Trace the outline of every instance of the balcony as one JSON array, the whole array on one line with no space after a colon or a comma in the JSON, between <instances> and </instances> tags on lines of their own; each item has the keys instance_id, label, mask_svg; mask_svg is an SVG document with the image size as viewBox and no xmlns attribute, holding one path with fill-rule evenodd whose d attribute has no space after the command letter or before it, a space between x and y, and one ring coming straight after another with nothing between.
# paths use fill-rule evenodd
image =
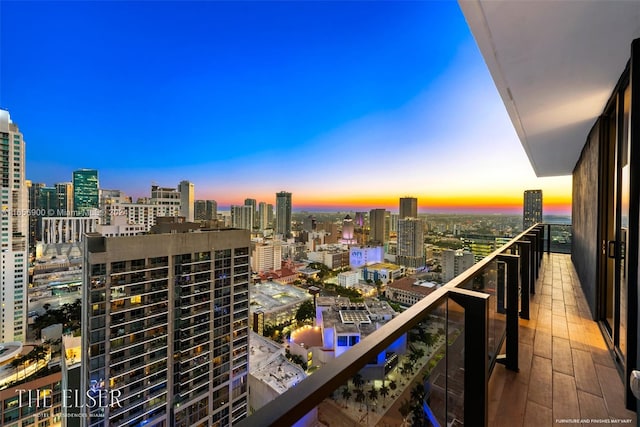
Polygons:
<instances>
[{"instance_id":1,"label":"balcony","mask_svg":"<svg viewBox=\"0 0 640 427\"><path fill-rule=\"evenodd\" d=\"M531 321L520 320L519 361L520 372L516 373L500 367L496 368L489 383L490 406L489 426L538 426L553 425L556 420L622 420L636 426L636 413L624 409L624 387L597 323L593 321L569 255L553 253L544 257L536 294L532 296L530 306ZM606 423L589 422L597 425Z\"/></svg>"},{"instance_id":2,"label":"balcony","mask_svg":"<svg viewBox=\"0 0 640 427\"><path fill-rule=\"evenodd\" d=\"M386 426L417 425L542 426L564 423L571 425L625 423L636 424L636 414L625 409L624 387L597 323L593 321L569 255L544 252L554 244L550 237L559 234L569 238L557 243L570 244L570 228L564 227L557 233L550 227L534 226L364 339L359 344L241 422L240 426L265 425L291 425L317 406L319 421L327 425L371 425ZM384 378L366 378L366 365L386 351ZM404 339L407 347L396 345Z\"/></svg>"}]
</instances>

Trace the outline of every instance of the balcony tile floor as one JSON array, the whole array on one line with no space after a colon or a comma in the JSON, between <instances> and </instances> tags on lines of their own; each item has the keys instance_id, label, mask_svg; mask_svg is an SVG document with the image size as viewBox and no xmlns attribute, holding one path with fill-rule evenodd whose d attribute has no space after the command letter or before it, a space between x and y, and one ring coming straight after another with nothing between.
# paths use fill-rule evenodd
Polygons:
<instances>
[{"instance_id":1,"label":"balcony tile floor","mask_svg":"<svg viewBox=\"0 0 640 427\"><path fill-rule=\"evenodd\" d=\"M613 424L636 425L636 414L624 408L623 384L597 323L593 321L569 254L551 254L544 257L536 287L536 293L531 300L530 320L520 320L519 373L509 371L500 365L496 365L489 384L489 426L534 427L560 425L596 425L609 426Z\"/></svg>"}]
</instances>

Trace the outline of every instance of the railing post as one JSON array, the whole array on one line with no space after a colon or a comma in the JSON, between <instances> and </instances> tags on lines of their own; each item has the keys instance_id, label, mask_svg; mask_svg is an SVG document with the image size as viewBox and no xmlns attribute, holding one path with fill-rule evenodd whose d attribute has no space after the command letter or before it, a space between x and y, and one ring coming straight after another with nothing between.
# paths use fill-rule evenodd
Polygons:
<instances>
[{"instance_id":1,"label":"railing post","mask_svg":"<svg viewBox=\"0 0 640 427\"><path fill-rule=\"evenodd\" d=\"M519 371L518 365L519 315L519 308L518 299L520 271L519 268L519 256L513 255L502 254L497 257L498 260L506 263L507 271L507 296L506 319L506 354L497 357L496 363L504 364L507 369L514 371Z\"/></svg>"},{"instance_id":2,"label":"railing post","mask_svg":"<svg viewBox=\"0 0 640 427\"><path fill-rule=\"evenodd\" d=\"M488 327L489 305L489 294L480 293L463 289L452 289L448 294L451 299L464 308L465 312L465 325L464 338L465 342L464 371L464 421L469 425L488 426Z\"/></svg>"},{"instance_id":3,"label":"railing post","mask_svg":"<svg viewBox=\"0 0 640 427\"><path fill-rule=\"evenodd\" d=\"M529 303L530 293L535 293L531 288L531 277L530 273L531 255L531 251L530 242L526 240L519 240L518 244L521 262L520 269L520 276L522 287L520 295L521 297L521 306L520 317L529 320L530 316L530 307Z\"/></svg>"},{"instance_id":4,"label":"railing post","mask_svg":"<svg viewBox=\"0 0 640 427\"><path fill-rule=\"evenodd\" d=\"M544 226L546 229L547 237L546 246L546 250L547 254L550 254L551 252L551 224L545 224Z\"/></svg>"},{"instance_id":5,"label":"railing post","mask_svg":"<svg viewBox=\"0 0 640 427\"><path fill-rule=\"evenodd\" d=\"M538 267L540 267L542 262L544 250L544 226L540 225L538 225L536 229L537 229L538 237L538 256L539 260Z\"/></svg>"},{"instance_id":6,"label":"railing post","mask_svg":"<svg viewBox=\"0 0 640 427\"><path fill-rule=\"evenodd\" d=\"M531 261L530 270L530 278L531 288L533 289L533 293L535 293L535 282L538 276L538 272L540 260L538 257L538 252L539 248L538 244L537 235L534 233L527 233L524 238L531 243L530 250L530 257Z\"/></svg>"}]
</instances>

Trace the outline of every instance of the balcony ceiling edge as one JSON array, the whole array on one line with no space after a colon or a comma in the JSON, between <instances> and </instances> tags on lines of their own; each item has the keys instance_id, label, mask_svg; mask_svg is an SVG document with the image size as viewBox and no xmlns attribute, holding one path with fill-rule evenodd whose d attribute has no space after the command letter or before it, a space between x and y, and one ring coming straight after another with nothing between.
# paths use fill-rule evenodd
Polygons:
<instances>
[{"instance_id":1,"label":"balcony ceiling edge","mask_svg":"<svg viewBox=\"0 0 640 427\"><path fill-rule=\"evenodd\" d=\"M477 43L519 138L535 172L539 177L571 174L591 128L603 110L629 58L631 40L640 37L640 2L631 2L567 1L459 0L459 5Z\"/></svg>"}]
</instances>

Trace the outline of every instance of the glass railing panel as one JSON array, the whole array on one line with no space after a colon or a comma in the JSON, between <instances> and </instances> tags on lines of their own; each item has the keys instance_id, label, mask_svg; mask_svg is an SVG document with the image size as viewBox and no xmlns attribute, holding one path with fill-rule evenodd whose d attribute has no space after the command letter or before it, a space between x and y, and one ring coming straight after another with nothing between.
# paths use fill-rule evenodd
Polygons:
<instances>
[{"instance_id":1,"label":"glass railing panel","mask_svg":"<svg viewBox=\"0 0 640 427\"><path fill-rule=\"evenodd\" d=\"M549 246L550 252L555 253L571 253L572 243L572 226L569 224L549 224L545 229L545 238L550 239Z\"/></svg>"},{"instance_id":2,"label":"glass railing panel","mask_svg":"<svg viewBox=\"0 0 640 427\"><path fill-rule=\"evenodd\" d=\"M431 419L442 425L447 417L446 387L447 381L447 357L448 353L447 336L451 331L448 326L448 306L451 302L445 301L436 308L410 332L408 351L405 357L407 359L403 365L405 369L409 366L409 374L413 375L412 381L407 381L400 404L402 420L410 421L410 425L422 425L421 422ZM408 417L403 414L409 409Z\"/></svg>"},{"instance_id":3,"label":"glass railing panel","mask_svg":"<svg viewBox=\"0 0 640 427\"><path fill-rule=\"evenodd\" d=\"M496 356L500 354L501 349L506 333L506 272L505 263L493 260L486 265L482 272L472 279L464 283L461 287L462 288L479 292L489 295L489 316L487 320L488 328L488 337L489 365L492 366L495 361Z\"/></svg>"},{"instance_id":4,"label":"glass railing panel","mask_svg":"<svg viewBox=\"0 0 640 427\"><path fill-rule=\"evenodd\" d=\"M448 326L447 302L444 298L440 304L435 305L424 318L408 329L382 352L375 357L369 358L364 367L355 374L347 378L322 402L295 425L305 425L316 418L321 423L328 425L378 426L391 425L416 425L418 419L426 425L429 411L425 412L432 388L429 384L429 378L438 378L438 384L447 384L447 334L451 333L453 338L459 336L461 327L455 322L455 328ZM433 397L433 402L429 403L431 415L441 425L446 425L447 415L446 388L439 385ZM455 319L463 317L462 309L458 305ZM303 381L312 380L313 375L318 375L324 367L320 367L318 371ZM347 351L358 351L359 343ZM250 413L259 408L252 407ZM459 356L463 357L463 347ZM346 353L339 357L345 357Z\"/></svg>"},{"instance_id":5,"label":"glass railing panel","mask_svg":"<svg viewBox=\"0 0 640 427\"><path fill-rule=\"evenodd\" d=\"M465 309L450 298L448 298L448 313L446 327L446 363L439 363L430 374L428 387L432 396L436 393L440 394L446 389L446 420L436 416L440 426L459 425L464 423L465 348L465 328ZM432 398L429 398L429 406L437 408Z\"/></svg>"}]
</instances>

